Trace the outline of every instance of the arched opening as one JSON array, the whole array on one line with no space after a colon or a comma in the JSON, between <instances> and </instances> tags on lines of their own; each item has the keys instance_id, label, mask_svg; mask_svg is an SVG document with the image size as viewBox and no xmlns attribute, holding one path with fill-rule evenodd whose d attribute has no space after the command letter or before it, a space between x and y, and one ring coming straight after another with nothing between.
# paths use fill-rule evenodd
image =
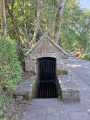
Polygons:
<instances>
[{"instance_id":1,"label":"arched opening","mask_svg":"<svg viewBox=\"0 0 90 120\"><path fill-rule=\"evenodd\" d=\"M37 96L39 98L57 98L58 96L58 94L56 84L56 58L48 57L45 57L37 59L37 79L38 83Z\"/></svg>"}]
</instances>

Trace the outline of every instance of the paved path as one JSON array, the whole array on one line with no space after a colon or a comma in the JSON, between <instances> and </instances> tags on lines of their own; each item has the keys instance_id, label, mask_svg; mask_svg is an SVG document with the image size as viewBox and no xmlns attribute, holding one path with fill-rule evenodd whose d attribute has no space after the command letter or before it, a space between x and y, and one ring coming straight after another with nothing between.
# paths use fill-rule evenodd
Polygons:
<instances>
[{"instance_id":1,"label":"paved path","mask_svg":"<svg viewBox=\"0 0 90 120\"><path fill-rule=\"evenodd\" d=\"M90 120L90 80L90 62L83 61L78 59L74 57L73 58L69 58L68 62L68 66L72 72L69 74L71 74L72 77L72 73L73 71L74 72L73 76L74 78L74 82L76 82L76 83L80 89L80 103L64 103L60 101L57 99L34 99L31 104L28 108L24 114L24 116L22 120Z\"/></svg>"},{"instance_id":2,"label":"paved path","mask_svg":"<svg viewBox=\"0 0 90 120\"><path fill-rule=\"evenodd\" d=\"M69 57L68 62L68 66L75 74L89 85L90 85L90 62L76 58L77 57Z\"/></svg>"}]
</instances>

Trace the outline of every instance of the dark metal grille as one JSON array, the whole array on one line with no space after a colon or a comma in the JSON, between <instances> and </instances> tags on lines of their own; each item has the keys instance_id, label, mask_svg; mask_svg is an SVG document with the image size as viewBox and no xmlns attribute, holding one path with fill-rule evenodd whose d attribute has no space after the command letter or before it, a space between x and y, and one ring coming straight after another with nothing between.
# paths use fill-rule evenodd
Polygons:
<instances>
[{"instance_id":1,"label":"dark metal grille","mask_svg":"<svg viewBox=\"0 0 90 120\"><path fill-rule=\"evenodd\" d=\"M47 57L45 58L46 57L38 59L38 88L37 97L40 98L54 98L58 97L57 89L56 84L56 59L54 58Z\"/></svg>"}]
</instances>

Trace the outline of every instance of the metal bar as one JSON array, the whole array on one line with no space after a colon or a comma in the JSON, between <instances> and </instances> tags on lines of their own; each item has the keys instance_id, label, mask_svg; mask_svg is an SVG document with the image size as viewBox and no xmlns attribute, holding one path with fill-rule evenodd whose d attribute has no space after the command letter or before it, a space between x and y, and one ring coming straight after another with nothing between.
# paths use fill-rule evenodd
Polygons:
<instances>
[{"instance_id":1,"label":"metal bar","mask_svg":"<svg viewBox=\"0 0 90 120\"><path fill-rule=\"evenodd\" d=\"M51 86L52 98L53 96L53 92L52 87L53 89L53 84L51 82Z\"/></svg>"},{"instance_id":2,"label":"metal bar","mask_svg":"<svg viewBox=\"0 0 90 120\"><path fill-rule=\"evenodd\" d=\"M56 77L56 59L52 58L40 58L38 61L38 70L39 68L38 72L38 76L39 80L38 85L38 90L37 97L44 98L52 98L57 97L57 87L55 82L56 80L55 81Z\"/></svg>"}]
</instances>

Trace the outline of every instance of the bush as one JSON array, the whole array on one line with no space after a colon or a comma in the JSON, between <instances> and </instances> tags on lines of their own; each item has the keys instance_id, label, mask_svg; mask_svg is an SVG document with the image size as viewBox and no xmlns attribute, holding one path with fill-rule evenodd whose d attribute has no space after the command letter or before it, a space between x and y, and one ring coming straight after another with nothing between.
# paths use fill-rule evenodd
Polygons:
<instances>
[{"instance_id":1,"label":"bush","mask_svg":"<svg viewBox=\"0 0 90 120\"><path fill-rule=\"evenodd\" d=\"M90 53L89 53L87 54L86 55L86 59L90 61Z\"/></svg>"},{"instance_id":2,"label":"bush","mask_svg":"<svg viewBox=\"0 0 90 120\"><path fill-rule=\"evenodd\" d=\"M12 96L11 96L7 93L5 93L0 87L0 94L1 92L0 97L0 115L2 115L4 111L4 109L5 111L8 105L12 100Z\"/></svg>"},{"instance_id":3,"label":"bush","mask_svg":"<svg viewBox=\"0 0 90 120\"><path fill-rule=\"evenodd\" d=\"M85 60L90 61L90 53L86 53L79 51L78 50L75 54L75 56Z\"/></svg>"},{"instance_id":4,"label":"bush","mask_svg":"<svg viewBox=\"0 0 90 120\"><path fill-rule=\"evenodd\" d=\"M21 64L19 60L18 59L16 48L16 46L15 41L10 39L11 38L1 38L0 36L0 75L1 79L0 81L1 85L0 83L1 88L9 93L12 93L13 91L16 87L18 82L22 80L21 76L22 72L22 68L20 64Z\"/></svg>"},{"instance_id":5,"label":"bush","mask_svg":"<svg viewBox=\"0 0 90 120\"><path fill-rule=\"evenodd\" d=\"M16 48L16 46L15 41L10 39L11 38L1 38L0 36L0 92L1 90L0 99L0 115L2 115L4 111L7 107L8 105L12 100L12 96L13 90L17 87L17 83L22 80L21 73L22 75L22 68L20 64L21 64L18 59Z\"/></svg>"},{"instance_id":6,"label":"bush","mask_svg":"<svg viewBox=\"0 0 90 120\"><path fill-rule=\"evenodd\" d=\"M84 53L80 55L79 54L79 58L85 59L86 58L86 54Z\"/></svg>"},{"instance_id":7,"label":"bush","mask_svg":"<svg viewBox=\"0 0 90 120\"><path fill-rule=\"evenodd\" d=\"M85 60L90 61L90 53L83 53L78 56L78 57Z\"/></svg>"},{"instance_id":8,"label":"bush","mask_svg":"<svg viewBox=\"0 0 90 120\"><path fill-rule=\"evenodd\" d=\"M74 56L79 57L81 53L79 51L74 54L76 55Z\"/></svg>"}]
</instances>

